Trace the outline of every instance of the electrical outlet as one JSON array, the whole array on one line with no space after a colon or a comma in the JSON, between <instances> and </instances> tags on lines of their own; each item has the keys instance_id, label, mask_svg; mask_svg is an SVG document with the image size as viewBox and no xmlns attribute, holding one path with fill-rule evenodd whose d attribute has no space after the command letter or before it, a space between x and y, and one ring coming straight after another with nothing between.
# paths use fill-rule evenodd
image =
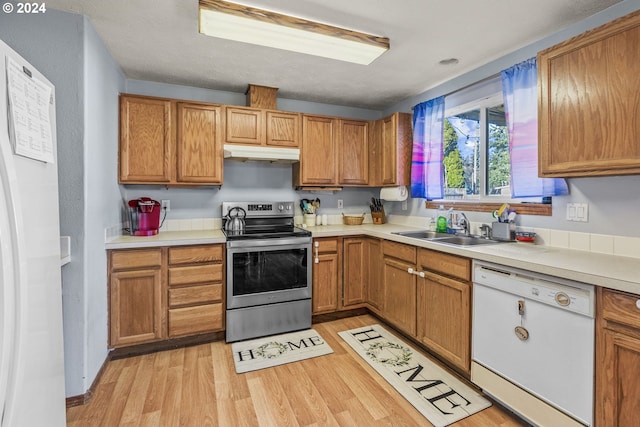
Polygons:
<instances>
[{"instance_id":1,"label":"electrical outlet","mask_svg":"<svg viewBox=\"0 0 640 427\"><path fill-rule=\"evenodd\" d=\"M338 199L337 202L337 208L340 209L344 208L343 200L342 199Z\"/></svg>"},{"instance_id":2,"label":"electrical outlet","mask_svg":"<svg viewBox=\"0 0 640 427\"><path fill-rule=\"evenodd\" d=\"M162 199L161 204L162 209L166 211L166 212L170 211L170 200L163 200Z\"/></svg>"}]
</instances>

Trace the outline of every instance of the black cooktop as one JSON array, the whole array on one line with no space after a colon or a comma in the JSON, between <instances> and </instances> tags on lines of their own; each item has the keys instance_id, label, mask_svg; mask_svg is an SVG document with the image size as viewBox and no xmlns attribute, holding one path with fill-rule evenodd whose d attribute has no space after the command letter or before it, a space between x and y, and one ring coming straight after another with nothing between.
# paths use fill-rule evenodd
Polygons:
<instances>
[{"instance_id":1,"label":"black cooktop","mask_svg":"<svg viewBox=\"0 0 640 427\"><path fill-rule=\"evenodd\" d=\"M274 239L292 237L306 237L311 236L312 232L298 227L292 226L257 227L247 226L243 232L235 232L224 230L223 231L228 240L238 240L261 239Z\"/></svg>"}]
</instances>

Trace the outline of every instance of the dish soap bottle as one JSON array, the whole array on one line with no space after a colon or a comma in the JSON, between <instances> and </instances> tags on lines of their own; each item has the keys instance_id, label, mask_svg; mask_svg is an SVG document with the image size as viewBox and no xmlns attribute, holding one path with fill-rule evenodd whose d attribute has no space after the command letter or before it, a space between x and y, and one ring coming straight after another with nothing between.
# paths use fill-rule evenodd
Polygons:
<instances>
[{"instance_id":1,"label":"dish soap bottle","mask_svg":"<svg viewBox=\"0 0 640 427\"><path fill-rule=\"evenodd\" d=\"M440 233L446 233L447 231L447 222L446 213L443 205L440 205L439 207L437 219L436 231Z\"/></svg>"}]
</instances>

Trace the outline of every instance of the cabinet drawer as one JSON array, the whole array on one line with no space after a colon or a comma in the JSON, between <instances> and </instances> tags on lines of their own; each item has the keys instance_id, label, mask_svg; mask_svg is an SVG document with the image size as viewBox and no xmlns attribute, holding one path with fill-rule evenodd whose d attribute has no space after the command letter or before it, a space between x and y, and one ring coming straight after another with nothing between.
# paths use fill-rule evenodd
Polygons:
<instances>
[{"instance_id":1,"label":"cabinet drawer","mask_svg":"<svg viewBox=\"0 0 640 427\"><path fill-rule=\"evenodd\" d=\"M400 259L407 262L411 264L415 264L416 260L416 247L400 243L385 240L383 243L383 251L384 255L390 257Z\"/></svg>"},{"instance_id":2,"label":"cabinet drawer","mask_svg":"<svg viewBox=\"0 0 640 427\"><path fill-rule=\"evenodd\" d=\"M146 249L144 250L113 250L111 253L111 269L114 270L131 269L145 267L159 267L162 263L162 254L161 249Z\"/></svg>"},{"instance_id":3,"label":"cabinet drawer","mask_svg":"<svg viewBox=\"0 0 640 427\"><path fill-rule=\"evenodd\" d=\"M420 249L418 253L418 268L422 270L429 270L462 279L467 281L471 280L471 260L469 259L436 251L424 249Z\"/></svg>"},{"instance_id":4,"label":"cabinet drawer","mask_svg":"<svg viewBox=\"0 0 640 427\"><path fill-rule=\"evenodd\" d=\"M640 300L640 296L614 291L607 289L602 289L602 315L605 319L640 329L640 309L638 306Z\"/></svg>"},{"instance_id":5,"label":"cabinet drawer","mask_svg":"<svg viewBox=\"0 0 640 427\"><path fill-rule=\"evenodd\" d=\"M202 283L213 282L222 280L222 264L205 264L207 265L202 265L179 267L173 267L169 269L169 286Z\"/></svg>"},{"instance_id":6,"label":"cabinet drawer","mask_svg":"<svg viewBox=\"0 0 640 427\"><path fill-rule=\"evenodd\" d=\"M320 239L316 239L313 244L314 252L317 246L319 253L336 253L338 250L338 239L330 239L326 240Z\"/></svg>"},{"instance_id":7,"label":"cabinet drawer","mask_svg":"<svg viewBox=\"0 0 640 427\"><path fill-rule=\"evenodd\" d=\"M222 329L222 316L223 312L221 303L210 304L169 310L169 336L172 337L197 333L214 331Z\"/></svg>"},{"instance_id":8,"label":"cabinet drawer","mask_svg":"<svg viewBox=\"0 0 640 427\"><path fill-rule=\"evenodd\" d=\"M223 256L223 245L210 245L208 246L195 246L173 247L169 248L169 265L200 263L209 262L222 262Z\"/></svg>"},{"instance_id":9,"label":"cabinet drawer","mask_svg":"<svg viewBox=\"0 0 640 427\"><path fill-rule=\"evenodd\" d=\"M222 298L222 284L211 284L173 288L169 289L169 303L170 307L209 303L220 302Z\"/></svg>"}]
</instances>

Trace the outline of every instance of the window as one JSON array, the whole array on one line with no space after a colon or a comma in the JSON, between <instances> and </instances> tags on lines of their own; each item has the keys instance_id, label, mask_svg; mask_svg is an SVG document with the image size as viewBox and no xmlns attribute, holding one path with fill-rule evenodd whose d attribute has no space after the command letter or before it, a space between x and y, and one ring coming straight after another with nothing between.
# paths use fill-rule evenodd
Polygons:
<instances>
[{"instance_id":1,"label":"window","mask_svg":"<svg viewBox=\"0 0 640 427\"><path fill-rule=\"evenodd\" d=\"M502 100L502 94L495 95L450 109L445 112L443 148L444 180L444 198L450 200L473 201L487 201L510 198L510 175L509 148L504 106Z\"/></svg>"}]
</instances>

